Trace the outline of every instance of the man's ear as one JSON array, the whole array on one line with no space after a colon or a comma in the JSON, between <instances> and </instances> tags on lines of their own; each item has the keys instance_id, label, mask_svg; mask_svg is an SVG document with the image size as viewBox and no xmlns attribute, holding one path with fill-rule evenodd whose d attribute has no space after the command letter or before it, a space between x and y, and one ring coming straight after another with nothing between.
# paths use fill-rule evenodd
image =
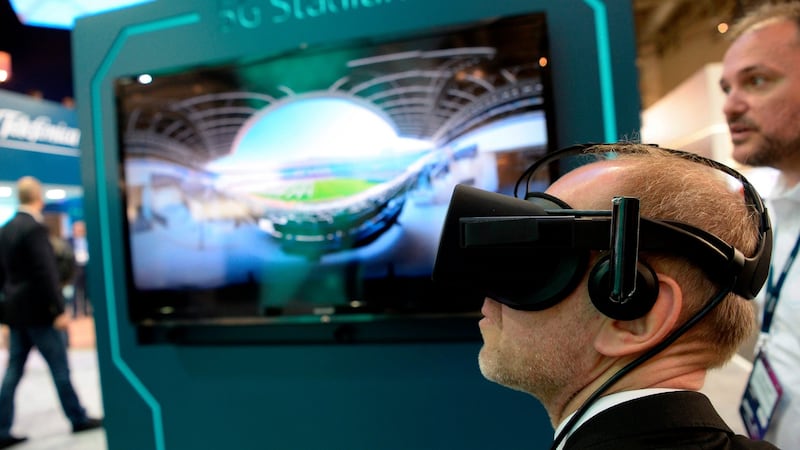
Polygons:
<instances>
[{"instance_id":1,"label":"man's ear","mask_svg":"<svg viewBox=\"0 0 800 450\"><path fill-rule=\"evenodd\" d=\"M644 316L638 319L626 321L607 318L598 332L594 344L595 348L599 353L611 357L618 357L640 353L654 346L665 338L675 327L682 311L683 301L682 289L674 279L662 274L657 274L659 285L659 293L651 310Z\"/></svg>"}]
</instances>

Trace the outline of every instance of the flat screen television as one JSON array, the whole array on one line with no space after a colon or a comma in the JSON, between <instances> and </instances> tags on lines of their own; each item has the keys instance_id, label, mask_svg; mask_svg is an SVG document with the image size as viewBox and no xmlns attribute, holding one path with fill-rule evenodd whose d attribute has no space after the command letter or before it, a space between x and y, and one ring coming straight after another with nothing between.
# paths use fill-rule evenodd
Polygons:
<instances>
[{"instance_id":1,"label":"flat screen television","mask_svg":"<svg viewBox=\"0 0 800 450\"><path fill-rule=\"evenodd\" d=\"M454 184L462 183L509 194L523 169L554 147L546 17L540 12L415 32L315 46L302 46L280 54L120 77L115 80L126 244L128 313L132 322L141 326L213 325L370 324L381 326L400 320L441 330L444 319L475 316L483 299L433 284L431 274L444 216Z\"/></svg>"}]
</instances>

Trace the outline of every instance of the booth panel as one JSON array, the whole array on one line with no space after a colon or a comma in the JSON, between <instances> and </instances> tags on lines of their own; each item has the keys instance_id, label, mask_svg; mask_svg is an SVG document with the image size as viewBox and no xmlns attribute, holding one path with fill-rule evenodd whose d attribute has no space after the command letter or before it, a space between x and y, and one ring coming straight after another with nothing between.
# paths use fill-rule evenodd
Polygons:
<instances>
[{"instance_id":1,"label":"booth panel","mask_svg":"<svg viewBox=\"0 0 800 450\"><path fill-rule=\"evenodd\" d=\"M539 11L546 14L551 55L553 145L563 146L579 142L616 140L638 129L638 103L631 7L629 3L592 0L545 1L515 0L496 2L431 0L421 1L337 0L318 2L291 1L162 1L77 21L73 37L76 90L83 139L81 160L91 251L90 295L93 299L109 449L260 448L544 448L553 437L545 412L529 397L486 382L477 369L478 336L462 336L447 342L425 333L416 343L412 340L358 342L347 339L324 342L247 342L240 336L214 343L214 330L165 330L169 339L142 343L142 323L135 323L129 314L129 257L125 234L129 223L120 180L125 164L120 158L119 106L114 83L122 78L153 72L168 73L193 67L245 62L278 56L290 51L383 36L399 35ZM181 341L188 333L198 339Z\"/></svg>"}]
</instances>

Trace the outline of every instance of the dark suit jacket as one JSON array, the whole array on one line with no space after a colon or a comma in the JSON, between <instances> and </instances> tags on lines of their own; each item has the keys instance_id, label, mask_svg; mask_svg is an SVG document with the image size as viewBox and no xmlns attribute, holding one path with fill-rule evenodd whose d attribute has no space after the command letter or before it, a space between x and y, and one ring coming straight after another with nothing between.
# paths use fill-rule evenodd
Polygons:
<instances>
[{"instance_id":1,"label":"dark suit jacket","mask_svg":"<svg viewBox=\"0 0 800 450\"><path fill-rule=\"evenodd\" d=\"M564 450L689 449L695 450L708 449L743 450L747 449L768 450L778 448L766 442L750 440L743 436L735 435L718 414L707 397L697 392L680 391L653 395L622 403L599 413L580 426L567 441Z\"/></svg>"},{"instance_id":2,"label":"dark suit jacket","mask_svg":"<svg viewBox=\"0 0 800 450\"><path fill-rule=\"evenodd\" d=\"M16 327L52 325L55 318L64 311L63 299L60 290L54 252L49 240L46 226L36 221L30 214L20 211L0 230L0 286L4 292L3 322Z\"/></svg>"}]
</instances>

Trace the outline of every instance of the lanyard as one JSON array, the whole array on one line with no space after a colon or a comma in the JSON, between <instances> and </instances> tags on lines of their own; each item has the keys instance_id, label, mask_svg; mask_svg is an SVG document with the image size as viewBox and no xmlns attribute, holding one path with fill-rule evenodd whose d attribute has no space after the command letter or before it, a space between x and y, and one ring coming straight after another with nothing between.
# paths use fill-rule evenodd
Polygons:
<instances>
[{"instance_id":1,"label":"lanyard","mask_svg":"<svg viewBox=\"0 0 800 450\"><path fill-rule=\"evenodd\" d=\"M773 272L771 267L768 277L764 315L761 329L762 333L768 333L774 314L775 308L779 299L781 291L788 274L800 248L800 236L799 234L790 254L787 259L776 283L773 282Z\"/></svg>"}]
</instances>

